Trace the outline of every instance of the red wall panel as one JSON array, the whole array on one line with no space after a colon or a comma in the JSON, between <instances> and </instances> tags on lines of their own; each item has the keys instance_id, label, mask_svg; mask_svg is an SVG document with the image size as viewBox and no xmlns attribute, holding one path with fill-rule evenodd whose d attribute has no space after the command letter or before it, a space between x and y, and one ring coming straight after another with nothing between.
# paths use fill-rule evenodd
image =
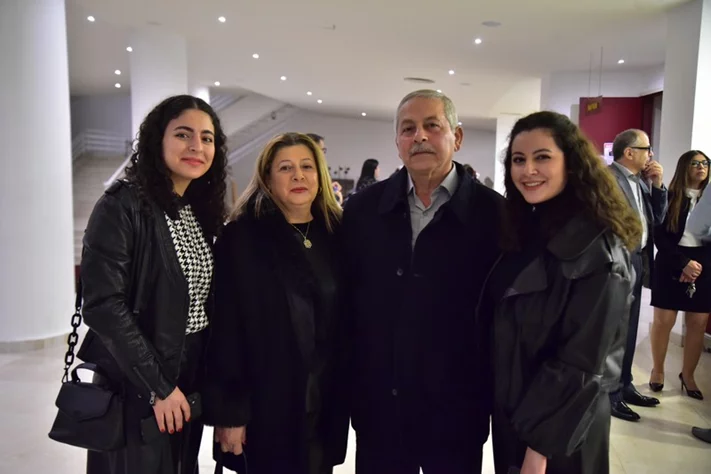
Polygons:
<instances>
[{"instance_id":1,"label":"red wall panel","mask_svg":"<svg viewBox=\"0 0 711 474\"><path fill-rule=\"evenodd\" d=\"M643 129L643 98L603 98L601 108L596 113L586 114L588 98L580 98L580 104L579 127L594 144L602 155L604 142L613 142L616 135L629 128Z\"/></svg>"}]
</instances>

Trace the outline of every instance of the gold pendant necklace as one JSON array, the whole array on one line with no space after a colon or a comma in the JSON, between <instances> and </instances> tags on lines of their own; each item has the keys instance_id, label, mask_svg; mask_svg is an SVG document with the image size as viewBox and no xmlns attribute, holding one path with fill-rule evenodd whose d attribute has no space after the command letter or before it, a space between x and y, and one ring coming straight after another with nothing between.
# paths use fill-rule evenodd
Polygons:
<instances>
[{"instance_id":1,"label":"gold pendant necklace","mask_svg":"<svg viewBox=\"0 0 711 474\"><path fill-rule=\"evenodd\" d=\"M301 232L301 230L297 227L295 225L291 224L303 238L303 244L305 248L310 249L312 248L312 244L311 240L307 238L310 228L310 221L307 226L306 233Z\"/></svg>"}]
</instances>

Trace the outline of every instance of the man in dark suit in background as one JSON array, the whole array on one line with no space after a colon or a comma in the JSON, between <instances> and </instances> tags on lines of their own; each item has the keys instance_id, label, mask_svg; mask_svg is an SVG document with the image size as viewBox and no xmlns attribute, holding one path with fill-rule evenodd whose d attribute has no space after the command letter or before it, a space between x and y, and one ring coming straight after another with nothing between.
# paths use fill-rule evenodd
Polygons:
<instances>
[{"instance_id":1,"label":"man in dark suit in background","mask_svg":"<svg viewBox=\"0 0 711 474\"><path fill-rule=\"evenodd\" d=\"M612 416L628 421L638 421L641 417L627 405L633 405L645 407L652 407L660 404L658 399L640 394L633 385L631 371L636 344L640 312L643 281L650 281L654 260L654 227L663 223L667 207L667 191L663 183L663 169L659 162L652 160L654 156L648 135L641 130L631 129L618 134L613 145L614 162L610 165L610 169L630 204L640 217L643 229L641 246L632 253L631 259L636 275L636 279L633 291L634 300L630 309L628 333L619 390L610 394Z\"/></svg>"}]
</instances>

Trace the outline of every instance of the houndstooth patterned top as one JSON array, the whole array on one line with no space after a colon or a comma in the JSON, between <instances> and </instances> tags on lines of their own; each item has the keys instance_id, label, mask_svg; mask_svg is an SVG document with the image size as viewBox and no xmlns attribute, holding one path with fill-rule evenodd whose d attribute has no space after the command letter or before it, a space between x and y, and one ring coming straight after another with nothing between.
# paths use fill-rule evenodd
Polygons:
<instances>
[{"instance_id":1,"label":"houndstooth patterned top","mask_svg":"<svg viewBox=\"0 0 711 474\"><path fill-rule=\"evenodd\" d=\"M196 333L206 328L209 323L205 308L205 304L209 295L213 271L213 255L190 205L186 205L179 210L179 219L173 220L166 214L166 219L173 241L176 253L182 270L188 284L190 303L186 334Z\"/></svg>"}]
</instances>

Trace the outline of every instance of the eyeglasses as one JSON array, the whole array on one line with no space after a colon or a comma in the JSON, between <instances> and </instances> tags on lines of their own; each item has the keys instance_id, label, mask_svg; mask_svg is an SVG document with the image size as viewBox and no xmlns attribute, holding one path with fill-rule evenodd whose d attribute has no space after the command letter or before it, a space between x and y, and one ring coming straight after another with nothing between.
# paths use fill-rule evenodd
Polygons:
<instances>
[{"instance_id":1,"label":"eyeglasses","mask_svg":"<svg viewBox=\"0 0 711 474\"><path fill-rule=\"evenodd\" d=\"M694 160L690 162L690 166L696 168L709 168L709 162L710 161L706 160L700 161Z\"/></svg>"},{"instance_id":2,"label":"eyeglasses","mask_svg":"<svg viewBox=\"0 0 711 474\"><path fill-rule=\"evenodd\" d=\"M630 146L629 148L640 150L645 150L643 151L651 152L653 151L653 147L651 145L647 147Z\"/></svg>"}]
</instances>

